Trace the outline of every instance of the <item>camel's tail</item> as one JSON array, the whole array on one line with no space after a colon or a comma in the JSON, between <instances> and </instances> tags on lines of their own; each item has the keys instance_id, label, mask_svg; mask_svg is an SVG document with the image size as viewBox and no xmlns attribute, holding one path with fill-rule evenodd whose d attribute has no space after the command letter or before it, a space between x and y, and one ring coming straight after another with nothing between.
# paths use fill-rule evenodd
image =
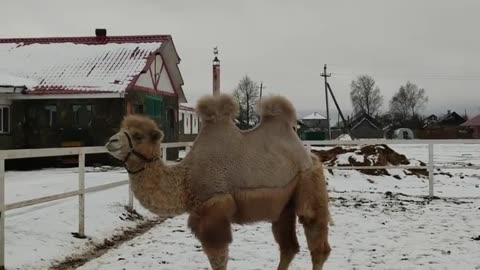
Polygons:
<instances>
[{"instance_id":1,"label":"camel's tail","mask_svg":"<svg viewBox=\"0 0 480 270\"><path fill-rule=\"evenodd\" d=\"M282 96L276 95L271 96L263 97L257 108L257 112L261 115L262 119L275 118L286 122L294 126L296 123L296 111L292 103L286 98Z\"/></svg>"},{"instance_id":2,"label":"camel's tail","mask_svg":"<svg viewBox=\"0 0 480 270\"><path fill-rule=\"evenodd\" d=\"M215 122L224 119L232 119L236 118L239 112L239 106L238 104L231 95L221 94L217 96L205 96L199 99L198 103L197 101L196 111L199 115L202 122Z\"/></svg>"}]
</instances>

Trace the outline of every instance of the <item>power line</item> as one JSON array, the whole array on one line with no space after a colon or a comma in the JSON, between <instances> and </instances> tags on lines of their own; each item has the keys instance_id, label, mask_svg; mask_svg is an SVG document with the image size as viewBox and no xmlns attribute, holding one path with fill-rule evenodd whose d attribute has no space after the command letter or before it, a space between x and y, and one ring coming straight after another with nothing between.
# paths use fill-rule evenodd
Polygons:
<instances>
[{"instance_id":1,"label":"power line","mask_svg":"<svg viewBox=\"0 0 480 270\"><path fill-rule=\"evenodd\" d=\"M339 77L346 77L357 76L363 74L368 74L374 77L395 78L414 78L434 80L441 80L464 81L476 81L480 80L480 75L433 75L411 74L384 74L372 72L335 72L333 74Z\"/></svg>"}]
</instances>

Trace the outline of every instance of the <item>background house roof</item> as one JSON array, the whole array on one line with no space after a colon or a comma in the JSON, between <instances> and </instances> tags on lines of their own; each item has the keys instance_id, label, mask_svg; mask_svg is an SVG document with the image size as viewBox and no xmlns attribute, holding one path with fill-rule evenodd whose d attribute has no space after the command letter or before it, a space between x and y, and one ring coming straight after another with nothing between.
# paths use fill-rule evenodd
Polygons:
<instances>
[{"instance_id":1,"label":"background house roof","mask_svg":"<svg viewBox=\"0 0 480 270\"><path fill-rule=\"evenodd\" d=\"M480 115L478 115L474 117L461 124L461 126L480 126Z\"/></svg>"},{"instance_id":2,"label":"background house roof","mask_svg":"<svg viewBox=\"0 0 480 270\"><path fill-rule=\"evenodd\" d=\"M382 130L381 125L377 120L368 114L363 112L359 112L361 113L358 113L352 118L350 123L351 129L354 129L364 121L366 121L370 123L373 127L379 130Z\"/></svg>"},{"instance_id":3,"label":"background house roof","mask_svg":"<svg viewBox=\"0 0 480 270\"><path fill-rule=\"evenodd\" d=\"M118 36L43 38L0 39L0 73L35 81L36 85L30 84L27 93L34 95L57 94L100 93L122 93L129 89L141 72L147 68L164 43L171 41L171 37L167 35L151 35L147 36ZM185 98L181 86L179 96Z\"/></svg>"},{"instance_id":4,"label":"background house roof","mask_svg":"<svg viewBox=\"0 0 480 270\"><path fill-rule=\"evenodd\" d=\"M317 112L313 112L313 113L309 115L302 118L304 120L314 119L317 120L326 120L327 118L319 113Z\"/></svg>"}]
</instances>

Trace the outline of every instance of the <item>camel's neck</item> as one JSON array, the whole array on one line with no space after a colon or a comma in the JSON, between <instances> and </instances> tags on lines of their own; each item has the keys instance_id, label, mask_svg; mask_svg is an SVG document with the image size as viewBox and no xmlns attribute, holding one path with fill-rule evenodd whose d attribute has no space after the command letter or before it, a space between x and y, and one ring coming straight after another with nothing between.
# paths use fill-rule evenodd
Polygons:
<instances>
[{"instance_id":1,"label":"camel's neck","mask_svg":"<svg viewBox=\"0 0 480 270\"><path fill-rule=\"evenodd\" d=\"M135 196L139 201L143 207L158 215L173 216L179 215L186 212L189 198L185 182L186 170L181 166L167 166L160 160L151 163L147 163L144 170L138 173L133 174L129 174L131 188ZM139 167L140 164L134 166L128 168L133 171L144 166ZM130 166L135 164L126 164Z\"/></svg>"}]
</instances>

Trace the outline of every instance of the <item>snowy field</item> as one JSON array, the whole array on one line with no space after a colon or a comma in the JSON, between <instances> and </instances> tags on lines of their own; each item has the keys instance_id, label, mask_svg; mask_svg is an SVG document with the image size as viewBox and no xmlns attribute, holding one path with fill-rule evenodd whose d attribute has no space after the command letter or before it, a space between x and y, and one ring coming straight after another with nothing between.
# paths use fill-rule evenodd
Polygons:
<instances>
[{"instance_id":1,"label":"snowy field","mask_svg":"<svg viewBox=\"0 0 480 270\"><path fill-rule=\"evenodd\" d=\"M324 269L480 269L480 241L475 239L480 236L480 171L469 169L439 170L435 176L435 194L441 199L430 200L422 197L428 193L428 179L407 175L401 170L390 170L391 176L368 176L352 170L334 170L332 175L327 173L331 202L331 209L335 225L331 227L330 238L333 251ZM58 260L70 254L80 252L88 247L90 241L101 241L123 228L135 226L135 222L121 219L128 196L126 185L109 190L86 195L86 234L92 240L84 240L71 237L70 233L76 231L78 226L77 198L70 199L7 212L6 221L6 269L45 269L54 260ZM129 241L77 269L209 269L206 257L201 251L198 241L191 235L186 227L186 216L181 216L166 221L138 238ZM275 269L279 255L268 223L260 223L246 226L234 226L234 242L231 247L229 269ZM28 172L8 172L6 190L8 203L75 189L77 185L76 169L58 169ZM436 165L480 165L480 146L474 145L435 146ZM90 168L86 176L87 187L126 179L126 175L123 170L97 171ZM292 264L291 269L310 269L310 261L302 228L298 226L301 251ZM410 158L427 162L427 146L397 145L391 147ZM152 217L147 211L137 207L142 214ZM392 176L397 174L402 179L397 179Z\"/></svg>"}]
</instances>

